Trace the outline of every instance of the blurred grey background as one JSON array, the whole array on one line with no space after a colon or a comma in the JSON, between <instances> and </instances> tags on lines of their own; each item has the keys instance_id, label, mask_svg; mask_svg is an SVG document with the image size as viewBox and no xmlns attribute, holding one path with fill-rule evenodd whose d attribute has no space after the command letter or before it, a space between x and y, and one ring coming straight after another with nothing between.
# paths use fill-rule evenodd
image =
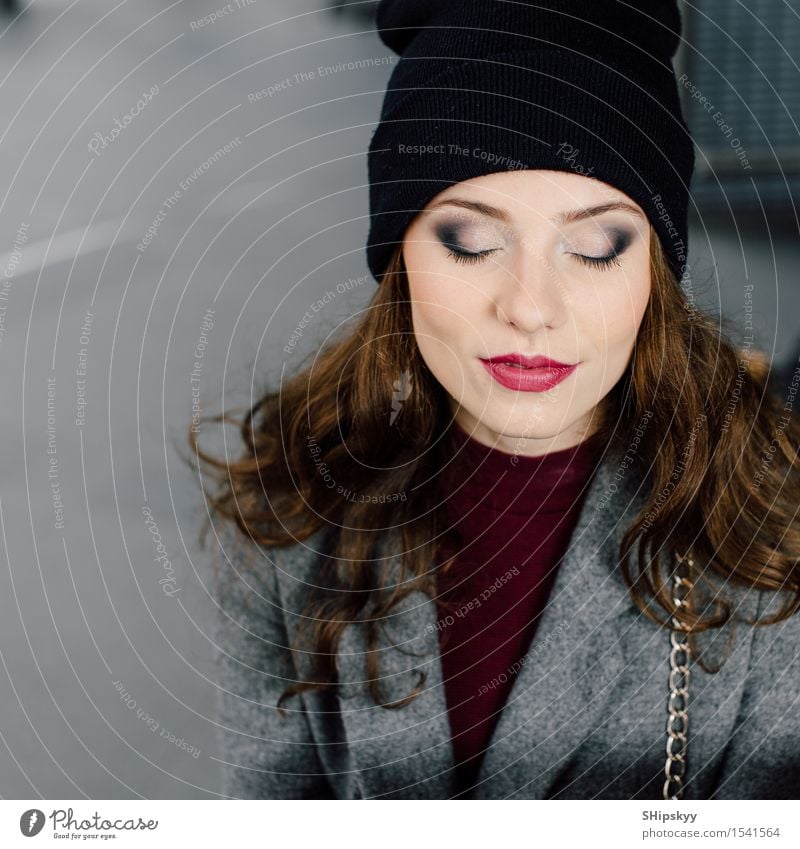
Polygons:
<instances>
[{"instance_id":1,"label":"blurred grey background","mask_svg":"<svg viewBox=\"0 0 800 849\"><path fill-rule=\"evenodd\" d=\"M175 452L195 415L246 404L264 383L297 366L325 335L363 306L375 291L363 257L368 220L365 152L396 57L381 44L369 22L374 3L347 4L309 0L233 0L229 3L152 0L34 0L0 16L0 234L0 352L4 441L0 485L0 694L0 798L214 798L220 795L213 711L215 672L207 625L215 606L207 591L209 558L195 543L203 511L194 477ZM793 0L706 1L684 5L687 42L679 56L688 116L698 147L687 286L696 302L724 317L786 371L797 359L800 295L797 209L800 156L800 2ZM295 344L291 333L315 301L334 291Z\"/></svg>"}]
</instances>

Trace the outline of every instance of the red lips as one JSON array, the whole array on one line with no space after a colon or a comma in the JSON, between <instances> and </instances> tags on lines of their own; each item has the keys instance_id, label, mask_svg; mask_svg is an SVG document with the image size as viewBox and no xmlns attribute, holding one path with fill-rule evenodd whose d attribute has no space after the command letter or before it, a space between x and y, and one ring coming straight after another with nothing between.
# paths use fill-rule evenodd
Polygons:
<instances>
[{"instance_id":1,"label":"red lips","mask_svg":"<svg viewBox=\"0 0 800 849\"><path fill-rule=\"evenodd\" d=\"M511 353L489 358L487 358L483 361L493 363L514 363L529 368L541 368L564 369L569 367L574 364L562 363L541 355L530 357L517 353Z\"/></svg>"},{"instance_id":2,"label":"red lips","mask_svg":"<svg viewBox=\"0 0 800 849\"><path fill-rule=\"evenodd\" d=\"M495 380L506 388L517 391L544 392L552 389L568 377L576 369L578 364L565 364L541 355L530 357L515 353L480 360L488 372Z\"/></svg>"}]
</instances>

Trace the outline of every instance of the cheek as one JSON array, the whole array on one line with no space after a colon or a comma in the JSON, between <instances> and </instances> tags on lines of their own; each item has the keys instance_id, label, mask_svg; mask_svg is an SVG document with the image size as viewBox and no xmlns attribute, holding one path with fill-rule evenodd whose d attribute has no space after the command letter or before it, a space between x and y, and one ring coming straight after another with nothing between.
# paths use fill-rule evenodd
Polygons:
<instances>
[{"instance_id":1,"label":"cheek","mask_svg":"<svg viewBox=\"0 0 800 849\"><path fill-rule=\"evenodd\" d=\"M425 257L414 259L410 256L406 263L414 338L423 360L432 374L451 396L460 397L465 392L467 379L465 370L472 346L468 341L480 334L479 309L476 293L457 276L457 272Z\"/></svg>"},{"instance_id":2,"label":"cheek","mask_svg":"<svg viewBox=\"0 0 800 849\"><path fill-rule=\"evenodd\" d=\"M415 245L405 253L405 257L413 324L421 348L437 339L444 341L464 338L470 325L475 325L475 294L458 276L457 270L431 256L431 250L426 246Z\"/></svg>"},{"instance_id":3,"label":"cheek","mask_svg":"<svg viewBox=\"0 0 800 849\"><path fill-rule=\"evenodd\" d=\"M464 335L457 332L462 322L456 303L442 281L431 275L415 275L409 272L408 276L414 337L422 358L430 370L439 381L452 390L451 384L458 381L459 365L459 340Z\"/></svg>"},{"instance_id":4,"label":"cheek","mask_svg":"<svg viewBox=\"0 0 800 849\"><path fill-rule=\"evenodd\" d=\"M594 340L596 348L600 351L607 350L611 353L615 349L626 354L630 352L634 344L650 295L650 280L649 271L645 270L640 277L633 279L629 276L621 276L617 279L604 282L593 290L592 297L579 300L582 331Z\"/></svg>"},{"instance_id":5,"label":"cheek","mask_svg":"<svg viewBox=\"0 0 800 849\"><path fill-rule=\"evenodd\" d=\"M438 337L447 335L448 327L452 326L455 317L453 304L438 281L433 276L409 274L409 286L413 324L415 333L419 335L428 335Z\"/></svg>"}]
</instances>

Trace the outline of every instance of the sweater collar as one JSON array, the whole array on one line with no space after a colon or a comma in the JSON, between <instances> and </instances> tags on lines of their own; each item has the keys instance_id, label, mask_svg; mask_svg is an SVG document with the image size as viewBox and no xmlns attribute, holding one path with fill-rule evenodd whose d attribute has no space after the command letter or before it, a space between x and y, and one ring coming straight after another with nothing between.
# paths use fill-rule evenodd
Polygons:
<instances>
[{"instance_id":1,"label":"sweater collar","mask_svg":"<svg viewBox=\"0 0 800 849\"><path fill-rule=\"evenodd\" d=\"M441 478L445 496L460 513L465 505L477 505L496 512L509 512L526 514L563 511L574 505L594 472L602 454L592 439L588 439L574 446L536 457L510 453L481 443L453 420L449 436L449 453Z\"/></svg>"}]
</instances>

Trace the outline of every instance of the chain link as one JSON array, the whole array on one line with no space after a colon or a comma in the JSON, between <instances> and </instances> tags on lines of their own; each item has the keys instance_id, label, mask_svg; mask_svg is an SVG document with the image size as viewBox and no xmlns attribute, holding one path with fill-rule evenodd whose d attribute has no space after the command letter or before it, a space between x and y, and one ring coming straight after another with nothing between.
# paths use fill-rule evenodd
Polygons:
<instances>
[{"instance_id":1,"label":"chain link","mask_svg":"<svg viewBox=\"0 0 800 849\"><path fill-rule=\"evenodd\" d=\"M670 636L671 649L669 657L670 666L665 775L663 790L663 799L682 799L687 769L688 735L688 709L691 650L685 626L673 615ZM679 557L673 580L673 602L677 608L689 609L688 595L693 586L686 574L693 572L694 564L691 555L684 558Z\"/></svg>"}]
</instances>

